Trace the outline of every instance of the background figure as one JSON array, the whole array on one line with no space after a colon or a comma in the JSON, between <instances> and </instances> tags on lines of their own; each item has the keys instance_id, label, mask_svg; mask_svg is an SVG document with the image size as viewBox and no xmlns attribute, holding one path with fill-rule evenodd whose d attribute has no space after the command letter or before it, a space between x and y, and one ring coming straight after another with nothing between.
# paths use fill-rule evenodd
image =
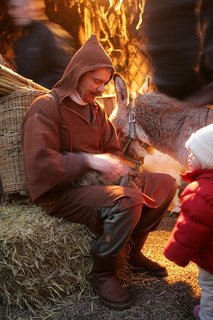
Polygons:
<instances>
[{"instance_id":1,"label":"background figure","mask_svg":"<svg viewBox=\"0 0 213 320\"><path fill-rule=\"evenodd\" d=\"M20 27L20 36L14 43L14 51L15 55L16 71L27 78L31 79L35 82L48 88L52 88L57 81L61 78L64 70L75 51L74 41L71 35L58 25L48 21L48 20L44 13L45 6L43 1L21 0L10 0L9 2L8 13L12 18L14 24L18 27Z\"/></svg>"},{"instance_id":2,"label":"background figure","mask_svg":"<svg viewBox=\"0 0 213 320\"><path fill-rule=\"evenodd\" d=\"M160 92L167 94L176 98L190 101L190 97L196 92L200 90L212 81L212 88L201 92L205 100L201 100L197 103L201 105L209 102L213 104L213 96L211 92L213 85L213 2L210 0L166 0L162 1L150 0L146 0L144 9L142 30L146 41L147 51L150 58L153 69L153 78L155 84Z\"/></svg>"},{"instance_id":3,"label":"background figure","mask_svg":"<svg viewBox=\"0 0 213 320\"><path fill-rule=\"evenodd\" d=\"M196 320L213 320L213 123L200 129L191 135L186 143L186 147L190 152L188 160L190 170L183 178L188 182L190 182L181 195L182 206L181 211L173 231L171 237L164 250L166 257L177 264L184 267L191 261L195 262L200 267L199 284L201 288L201 298L200 305L195 306L193 313Z\"/></svg>"}]
</instances>

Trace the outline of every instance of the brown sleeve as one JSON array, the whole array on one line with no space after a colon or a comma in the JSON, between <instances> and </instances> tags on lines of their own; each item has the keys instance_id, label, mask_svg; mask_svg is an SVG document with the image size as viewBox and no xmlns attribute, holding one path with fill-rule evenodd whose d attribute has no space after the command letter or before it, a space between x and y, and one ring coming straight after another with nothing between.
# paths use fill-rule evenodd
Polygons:
<instances>
[{"instance_id":1,"label":"brown sleeve","mask_svg":"<svg viewBox=\"0 0 213 320\"><path fill-rule=\"evenodd\" d=\"M65 185L71 184L72 180L78 178L87 168L87 164L83 154L81 153L61 153L60 146L60 115L56 104L52 99L45 95L45 96L40 97L34 101L26 115L22 127L22 144L24 156L24 160L29 192L33 201L49 190L58 185Z\"/></svg>"}]
</instances>

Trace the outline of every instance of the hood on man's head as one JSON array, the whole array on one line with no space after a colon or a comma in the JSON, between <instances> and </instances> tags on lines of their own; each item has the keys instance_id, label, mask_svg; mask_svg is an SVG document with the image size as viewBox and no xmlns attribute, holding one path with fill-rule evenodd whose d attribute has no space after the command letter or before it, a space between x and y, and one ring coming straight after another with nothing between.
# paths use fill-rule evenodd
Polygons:
<instances>
[{"instance_id":1,"label":"hood on man's head","mask_svg":"<svg viewBox=\"0 0 213 320\"><path fill-rule=\"evenodd\" d=\"M84 73L95 70L105 67L112 69L112 77L114 73L114 68L111 60L105 50L99 42L95 34L93 34L82 46L74 55L66 68L62 77L53 88L57 90L57 94L58 92L60 97L61 96L69 95L71 91L76 89L79 79Z\"/></svg>"}]
</instances>

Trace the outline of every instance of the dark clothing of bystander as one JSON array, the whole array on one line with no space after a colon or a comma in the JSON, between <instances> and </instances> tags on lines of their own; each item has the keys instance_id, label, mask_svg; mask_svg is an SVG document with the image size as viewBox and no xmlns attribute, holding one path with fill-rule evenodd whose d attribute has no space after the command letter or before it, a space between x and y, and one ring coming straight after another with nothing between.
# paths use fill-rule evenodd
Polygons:
<instances>
[{"instance_id":1,"label":"dark clothing of bystander","mask_svg":"<svg viewBox=\"0 0 213 320\"><path fill-rule=\"evenodd\" d=\"M47 88L52 88L61 77L67 65L75 51L73 47L73 43L72 36L59 26L48 22L46 23L38 21L33 21L30 25L23 27L23 36L17 40L14 46L15 57L16 61L17 72L23 76L30 79L39 84ZM59 32L56 33L57 29Z\"/></svg>"}]
</instances>

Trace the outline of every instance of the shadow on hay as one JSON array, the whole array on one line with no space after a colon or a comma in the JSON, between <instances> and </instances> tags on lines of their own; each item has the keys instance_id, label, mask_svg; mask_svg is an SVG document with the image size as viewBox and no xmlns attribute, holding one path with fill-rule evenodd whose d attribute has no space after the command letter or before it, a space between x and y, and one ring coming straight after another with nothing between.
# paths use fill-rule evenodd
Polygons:
<instances>
[{"instance_id":1,"label":"shadow on hay","mask_svg":"<svg viewBox=\"0 0 213 320\"><path fill-rule=\"evenodd\" d=\"M192 315L192 311L194 306L199 302L199 296L193 291L193 286L189 285L186 281L178 280L176 282L172 283L162 278L161 280L146 284L145 291L143 286L133 286L129 287L131 292L134 297L134 305L132 312L134 311L134 307L139 311L136 315L135 319L147 320L151 319L166 320L164 319L181 320L190 320L194 319ZM129 316L131 319L131 315L129 312Z\"/></svg>"},{"instance_id":2,"label":"shadow on hay","mask_svg":"<svg viewBox=\"0 0 213 320\"><path fill-rule=\"evenodd\" d=\"M192 287L183 281L178 281L172 284L163 280L153 281L147 278L147 283L142 281L136 285L129 285L128 290L134 299L132 307L128 310L120 311L113 310L106 307L94 296L83 295L81 299L72 296L68 303L60 306L58 308L50 317L53 320L89 319L94 320L112 319L117 320L124 319L156 320L154 319L163 320L167 319L172 320L192 320L193 318L191 312L194 306L198 301L196 296L194 295ZM44 312L38 310L35 319L44 319ZM13 308L13 315L18 314L18 310ZM25 311L26 318L22 319L30 319L26 316L30 313Z\"/></svg>"}]
</instances>

